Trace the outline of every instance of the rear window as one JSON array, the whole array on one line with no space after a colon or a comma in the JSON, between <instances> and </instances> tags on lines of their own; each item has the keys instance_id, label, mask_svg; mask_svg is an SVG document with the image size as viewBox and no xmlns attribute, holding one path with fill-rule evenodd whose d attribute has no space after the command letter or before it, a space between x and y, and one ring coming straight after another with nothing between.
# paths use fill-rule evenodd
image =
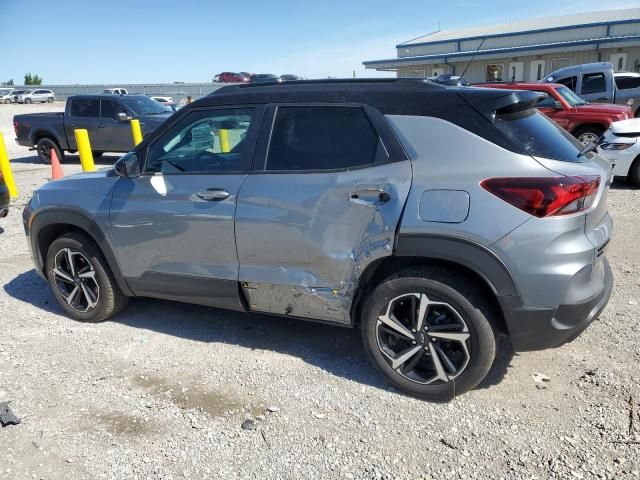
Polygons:
<instances>
[{"instance_id":1,"label":"rear window","mask_svg":"<svg viewBox=\"0 0 640 480\"><path fill-rule=\"evenodd\" d=\"M509 141L516 149L517 153L570 162L583 161L579 154L583 146L567 132L556 125L543 114L534 109L529 109L511 113L497 113L494 123L496 127Z\"/></svg>"}]
</instances>

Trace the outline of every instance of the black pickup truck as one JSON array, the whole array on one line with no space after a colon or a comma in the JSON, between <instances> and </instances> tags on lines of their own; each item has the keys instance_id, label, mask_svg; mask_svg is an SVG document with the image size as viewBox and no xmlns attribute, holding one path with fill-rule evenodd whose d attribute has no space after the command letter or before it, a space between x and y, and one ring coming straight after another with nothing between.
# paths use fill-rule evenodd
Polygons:
<instances>
[{"instance_id":1,"label":"black pickup truck","mask_svg":"<svg viewBox=\"0 0 640 480\"><path fill-rule=\"evenodd\" d=\"M94 157L98 157L104 152L127 152L134 147L130 123L133 118L139 119L143 135L152 131L165 121L173 113L171 109L143 95L83 95L68 97L65 112L16 115L13 120L17 143L22 146L35 147L42 162L47 164L51 162L50 153L51 149L55 149L59 159L63 161L64 152L76 153L77 149L74 133L75 129L87 129Z\"/></svg>"}]
</instances>

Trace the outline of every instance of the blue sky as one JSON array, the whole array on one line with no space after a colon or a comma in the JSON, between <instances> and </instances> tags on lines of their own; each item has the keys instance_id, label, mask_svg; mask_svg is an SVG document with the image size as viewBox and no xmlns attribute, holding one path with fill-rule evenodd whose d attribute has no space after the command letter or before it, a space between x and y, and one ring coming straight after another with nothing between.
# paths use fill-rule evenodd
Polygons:
<instances>
[{"instance_id":1,"label":"blue sky","mask_svg":"<svg viewBox=\"0 0 640 480\"><path fill-rule=\"evenodd\" d=\"M19 84L27 71L39 74L49 84L99 83L205 82L221 71L249 71L259 73L293 73L312 78L350 77L354 69L359 77L377 75L374 71L364 70L361 61L395 57L395 44L437 30L439 21L443 30L471 26L602 9L605 5L601 0L583 0L579 2L497 0L477 2L458 0L445 1L387 0L352 1L348 0L241 0L237 1L191 0L172 1L162 0L57 1L0 0L0 82L12 77ZM637 6L637 1L612 1L605 3L607 8L628 8Z\"/></svg>"}]
</instances>

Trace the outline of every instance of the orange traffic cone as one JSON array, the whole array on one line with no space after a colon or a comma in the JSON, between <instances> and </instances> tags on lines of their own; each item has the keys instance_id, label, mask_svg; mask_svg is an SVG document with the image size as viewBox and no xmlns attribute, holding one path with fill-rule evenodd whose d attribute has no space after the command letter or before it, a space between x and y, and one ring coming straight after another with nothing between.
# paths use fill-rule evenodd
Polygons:
<instances>
[{"instance_id":1,"label":"orange traffic cone","mask_svg":"<svg viewBox=\"0 0 640 480\"><path fill-rule=\"evenodd\" d=\"M55 149L51 147L50 152L52 171L52 180L63 178L64 174L59 160Z\"/></svg>"}]
</instances>

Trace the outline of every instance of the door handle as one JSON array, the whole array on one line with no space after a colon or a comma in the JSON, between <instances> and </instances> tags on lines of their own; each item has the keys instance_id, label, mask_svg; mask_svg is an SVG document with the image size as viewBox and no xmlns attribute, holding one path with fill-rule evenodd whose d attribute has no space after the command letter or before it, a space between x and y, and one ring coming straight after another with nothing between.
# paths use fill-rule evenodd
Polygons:
<instances>
[{"instance_id":1,"label":"door handle","mask_svg":"<svg viewBox=\"0 0 640 480\"><path fill-rule=\"evenodd\" d=\"M357 204L369 206L374 205L382 204L387 202L391 200L391 195L387 192L381 189L363 189L363 190L352 192L350 197L350 201Z\"/></svg>"},{"instance_id":2,"label":"door handle","mask_svg":"<svg viewBox=\"0 0 640 480\"><path fill-rule=\"evenodd\" d=\"M211 188L204 191L200 192L196 194L200 199L208 201L220 201L226 199L231 195L226 190L218 188Z\"/></svg>"}]
</instances>

